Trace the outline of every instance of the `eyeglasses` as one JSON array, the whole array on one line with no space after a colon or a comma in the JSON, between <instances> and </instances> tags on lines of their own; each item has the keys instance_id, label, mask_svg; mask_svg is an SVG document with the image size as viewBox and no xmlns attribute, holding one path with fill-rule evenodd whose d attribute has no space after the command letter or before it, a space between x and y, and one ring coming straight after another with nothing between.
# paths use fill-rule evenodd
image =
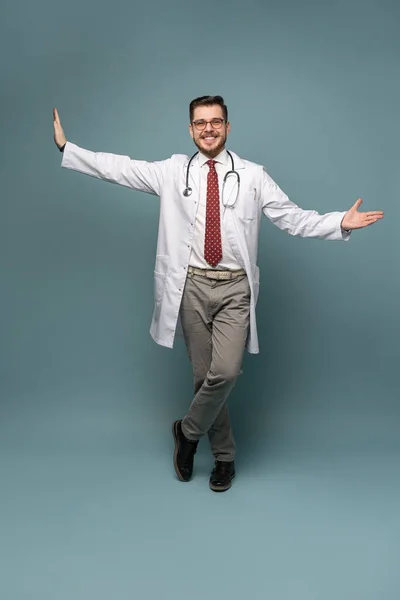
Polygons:
<instances>
[{"instance_id":1,"label":"eyeglasses","mask_svg":"<svg viewBox=\"0 0 400 600\"><path fill-rule=\"evenodd\" d=\"M213 129L219 129L225 121L225 119L221 118L214 118L208 121L207 121L203 119L197 120L192 122L192 123L197 130L200 131L206 128L207 124L210 123Z\"/></svg>"}]
</instances>

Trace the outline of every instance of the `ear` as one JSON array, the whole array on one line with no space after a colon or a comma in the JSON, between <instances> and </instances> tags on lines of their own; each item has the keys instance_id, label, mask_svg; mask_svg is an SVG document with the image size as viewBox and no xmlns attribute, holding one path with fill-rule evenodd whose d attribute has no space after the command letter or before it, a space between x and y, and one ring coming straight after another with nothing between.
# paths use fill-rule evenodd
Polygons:
<instances>
[{"instance_id":1,"label":"ear","mask_svg":"<svg viewBox=\"0 0 400 600\"><path fill-rule=\"evenodd\" d=\"M229 134L231 126L230 127L230 123L229 120L226 124L226 133Z\"/></svg>"},{"instance_id":2,"label":"ear","mask_svg":"<svg viewBox=\"0 0 400 600\"><path fill-rule=\"evenodd\" d=\"M193 139L194 136L192 124L190 122L189 127L189 132L192 139Z\"/></svg>"}]
</instances>

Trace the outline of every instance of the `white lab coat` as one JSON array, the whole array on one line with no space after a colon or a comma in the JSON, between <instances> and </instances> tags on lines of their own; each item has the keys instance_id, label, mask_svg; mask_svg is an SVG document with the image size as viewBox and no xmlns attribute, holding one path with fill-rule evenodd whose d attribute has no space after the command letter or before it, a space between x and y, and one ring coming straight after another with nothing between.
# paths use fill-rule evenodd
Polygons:
<instances>
[{"instance_id":1,"label":"white lab coat","mask_svg":"<svg viewBox=\"0 0 400 600\"><path fill-rule=\"evenodd\" d=\"M189 160L187 155L173 155L168 159L156 162L133 160L128 157L109 153L97 153L83 149L67 141L62 158L62 167L101 179L155 195L160 197L160 218L154 274L154 309L150 330L150 334L156 343L172 349L176 333L180 331L179 311L189 264L197 209L199 205L199 168L196 160L191 162L189 183L194 193L189 197L184 196L186 170ZM240 191L234 207L222 210L223 228L238 262L246 271L251 292L250 309L250 328L246 346L248 351L255 354L259 352L255 310L259 291L259 271L257 260L259 231L262 213L281 229L293 235L331 240L347 240L350 236L341 229L341 222L345 212L334 212L321 215L315 211L303 210L289 200L267 173L262 166L242 159L232 152L236 169L240 176ZM227 180L224 195L226 199L237 192L236 177Z\"/></svg>"}]
</instances>

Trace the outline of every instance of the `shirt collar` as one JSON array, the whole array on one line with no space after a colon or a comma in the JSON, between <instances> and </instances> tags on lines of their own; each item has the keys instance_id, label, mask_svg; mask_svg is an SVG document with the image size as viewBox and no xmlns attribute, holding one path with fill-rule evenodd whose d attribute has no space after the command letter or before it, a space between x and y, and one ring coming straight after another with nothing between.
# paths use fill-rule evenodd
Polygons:
<instances>
[{"instance_id":1,"label":"shirt collar","mask_svg":"<svg viewBox=\"0 0 400 600\"><path fill-rule=\"evenodd\" d=\"M229 165L229 157L227 152L224 148L213 160L224 165ZM201 167L210 159L203 154L204 153L199 152L198 159L199 167Z\"/></svg>"}]
</instances>

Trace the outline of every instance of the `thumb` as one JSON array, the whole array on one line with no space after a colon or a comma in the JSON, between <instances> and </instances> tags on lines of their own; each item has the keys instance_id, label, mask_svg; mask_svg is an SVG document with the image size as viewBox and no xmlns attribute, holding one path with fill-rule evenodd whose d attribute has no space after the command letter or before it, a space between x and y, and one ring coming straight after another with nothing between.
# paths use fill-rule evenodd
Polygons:
<instances>
[{"instance_id":1,"label":"thumb","mask_svg":"<svg viewBox=\"0 0 400 600\"><path fill-rule=\"evenodd\" d=\"M353 207L353 209L357 210L357 209L362 205L363 201L360 197L355 203Z\"/></svg>"}]
</instances>

